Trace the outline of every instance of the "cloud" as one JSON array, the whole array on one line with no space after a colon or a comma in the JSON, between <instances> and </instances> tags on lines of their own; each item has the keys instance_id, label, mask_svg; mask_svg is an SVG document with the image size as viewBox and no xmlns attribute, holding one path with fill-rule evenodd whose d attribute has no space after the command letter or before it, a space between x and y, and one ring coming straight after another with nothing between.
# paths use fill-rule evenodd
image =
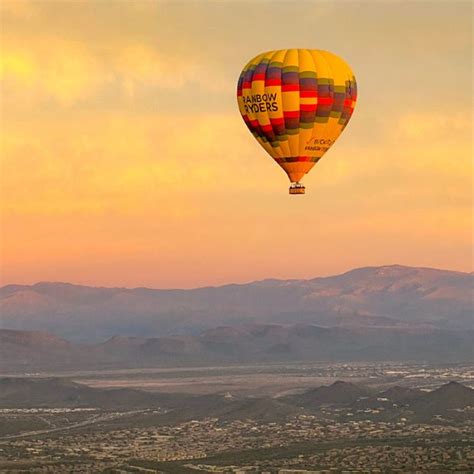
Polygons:
<instances>
[{"instance_id":1,"label":"cloud","mask_svg":"<svg viewBox=\"0 0 474 474\"><path fill-rule=\"evenodd\" d=\"M17 0L13 1L5 1L0 3L0 15L5 19L21 19L19 20L32 19L37 13L37 8L38 4L30 0Z\"/></svg>"},{"instance_id":2,"label":"cloud","mask_svg":"<svg viewBox=\"0 0 474 474\"><path fill-rule=\"evenodd\" d=\"M199 87L203 94L205 90L212 93L230 89L233 93L233 85L218 76L212 81L204 66L189 58L171 57L163 55L155 49L142 44L130 44L119 47L104 60L99 51L80 43L52 37L35 41L34 47L28 48L23 44L7 41L0 61L0 76L3 92L7 102L6 107L18 107L18 101L29 107L35 104L43 105L49 101L54 101L58 106L67 107L86 101L100 105L109 100L117 103L125 99L132 100L145 90L148 97L160 94L168 90L178 91L184 87L194 88Z\"/></svg>"},{"instance_id":3,"label":"cloud","mask_svg":"<svg viewBox=\"0 0 474 474\"><path fill-rule=\"evenodd\" d=\"M471 132L472 122L471 109L466 109L463 111L458 111L453 113L449 110L445 113L425 111L414 111L403 115L399 118L397 126L401 138L427 142L437 141L444 142L453 140L458 141L460 137L464 137Z\"/></svg>"},{"instance_id":4,"label":"cloud","mask_svg":"<svg viewBox=\"0 0 474 474\"><path fill-rule=\"evenodd\" d=\"M7 40L4 45L0 65L0 78L2 82L2 92L10 103L18 101L25 102L29 105L36 102L42 103L53 100L62 106L68 106L78 101L86 99L96 92L103 85L110 81L111 77L99 60L90 53L87 47L79 43L61 40L56 42L54 38L39 38L34 44L34 48L29 48L21 42L15 44Z\"/></svg>"},{"instance_id":5,"label":"cloud","mask_svg":"<svg viewBox=\"0 0 474 474\"><path fill-rule=\"evenodd\" d=\"M182 56L165 55L155 49L140 43L127 45L119 51L111 66L111 71L122 84L129 97L134 98L136 91L146 87L155 87L159 89L169 89L178 90L184 87L193 87L197 85L202 89L212 92L232 89L234 84L230 84L218 75L214 75L213 80L209 80L210 76L207 66L193 59L192 55Z\"/></svg>"},{"instance_id":6,"label":"cloud","mask_svg":"<svg viewBox=\"0 0 474 474\"><path fill-rule=\"evenodd\" d=\"M154 102L171 91L175 94L181 94L181 100L188 100L195 88L204 94L233 93L235 81L218 68L210 69L208 64L200 60L202 56L190 50L184 51L178 44L173 48L173 40L164 38L161 32L165 25L158 26L153 18L166 15L167 6L153 2L138 2L134 4L105 4L95 3L94 7L80 3L34 2L2 2L2 19L0 67L0 77L5 110L13 113L39 107L73 107L87 108L127 106L131 102ZM122 34L122 28L129 29L128 35Z\"/></svg>"},{"instance_id":7,"label":"cloud","mask_svg":"<svg viewBox=\"0 0 474 474\"><path fill-rule=\"evenodd\" d=\"M253 161L249 166L241 152L259 146L246 139L248 132L238 116L195 115L190 117L174 116L134 116L103 114L99 116L82 116L73 121L65 121L52 118L37 125L36 120L7 123L2 142L4 211L8 214L43 214L94 213L117 209L130 213L139 212L151 204L167 200L176 188L180 191L174 199L187 199L194 194L221 192L253 184L246 178L250 167L263 173L268 163L265 159ZM243 140L248 145L234 146L236 140Z\"/></svg>"}]
</instances>

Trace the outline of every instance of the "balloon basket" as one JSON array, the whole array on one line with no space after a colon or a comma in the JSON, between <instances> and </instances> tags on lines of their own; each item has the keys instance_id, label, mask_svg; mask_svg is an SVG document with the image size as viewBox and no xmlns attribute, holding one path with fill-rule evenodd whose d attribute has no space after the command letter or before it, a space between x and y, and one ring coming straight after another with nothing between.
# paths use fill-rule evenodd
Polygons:
<instances>
[{"instance_id":1,"label":"balloon basket","mask_svg":"<svg viewBox=\"0 0 474 474\"><path fill-rule=\"evenodd\" d=\"M290 195L305 194L305 186L299 183L292 183L290 187L289 188L289 193Z\"/></svg>"}]
</instances>

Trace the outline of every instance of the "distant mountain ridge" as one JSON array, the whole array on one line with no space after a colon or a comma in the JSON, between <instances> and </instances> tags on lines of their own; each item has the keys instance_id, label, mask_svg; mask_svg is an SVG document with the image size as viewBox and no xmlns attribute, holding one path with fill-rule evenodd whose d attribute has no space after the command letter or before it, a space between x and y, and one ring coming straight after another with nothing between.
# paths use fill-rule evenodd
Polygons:
<instances>
[{"instance_id":1,"label":"distant mountain ridge","mask_svg":"<svg viewBox=\"0 0 474 474\"><path fill-rule=\"evenodd\" d=\"M429 327L450 331L474 329L473 303L474 295L474 274L467 273L393 265L355 269L340 275L304 280L266 280L243 284L237 284L188 290L158 290L143 288L99 288L60 283L40 283L33 285L8 285L0 288L0 327L7 329L49 331L71 340L82 341L98 341L118 334L139 337L161 337L174 334L195 335L219 326L232 326L246 324L300 324L326 327L357 328L401 328L424 331Z\"/></svg>"},{"instance_id":2,"label":"distant mountain ridge","mask_svg":"<svg viewBox=\"0 0 474 474\"><path fill-rule=\"evenodd\" d=\"M153 338L116 336L97 344L77 344L43 332L8 330L0 330L0 374L54 370L162 367L204 366L305 361L421 361L444 362L474 361L474 331L449 331L428 326L380 327L338 327L328 328L311 325L248 324L243 326L221 327L206 331L197 336L182 335Z\"/></svg>"}]
</instances>

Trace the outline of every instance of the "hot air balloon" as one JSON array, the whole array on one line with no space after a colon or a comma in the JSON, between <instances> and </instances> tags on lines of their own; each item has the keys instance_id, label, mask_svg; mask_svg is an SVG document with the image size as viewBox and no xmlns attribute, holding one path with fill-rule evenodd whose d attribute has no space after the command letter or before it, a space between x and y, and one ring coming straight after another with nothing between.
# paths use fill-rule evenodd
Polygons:
<instances>
[{"instance_id":1,"label":"hot air balloon","mask_svg":"<svg viewBox=\"0 0 474 474\"><path fill-rule=\"evenodd\" d=\"M255 57L245 66L238 80L237 94L240 113L252 134L267 152L285 171L291 183L289 190L290 194L305 194L305 187L299 182L313 167L333 144L349 122L357 99L356 80L350 67L339 57L328 51L304 49L286 49L266 52Z\"/></svg>"}]
</instances>

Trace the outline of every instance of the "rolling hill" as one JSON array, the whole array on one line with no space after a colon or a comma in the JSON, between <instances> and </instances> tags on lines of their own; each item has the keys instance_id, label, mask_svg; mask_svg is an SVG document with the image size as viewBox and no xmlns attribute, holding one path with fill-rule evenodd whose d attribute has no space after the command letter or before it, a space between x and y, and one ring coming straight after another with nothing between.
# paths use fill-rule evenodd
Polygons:
<instances>
[{"instance_id":1,"label":"rolling hill","mask_svg":"<svg viewBox=\"0 0 474 474\"><path fill-rule=\"evenodd\" d=\"M62 378L26 378L6 377L0 379L0 406L4 408L15 407L53 407L82 408L89 407L110 409L151 408L166 405L173 397L161 394L154 394L139 390L129 389L97 389Z\"/></svg>"},{"instance_id":2,"label":"rolling hill","mask_svg":"<svg viewBox=\"0 0 474 474\"><path fill-rule=\"evenodd\" d=\"M456 382L450 382L430 392L424 392L416 390L404 390L399 387L389 389L394 397L398 397L403 391L404 404L399 406L392 405L393 399L387 398L387 391L377 392L373 389L346 382L336 382L329 386L323 386L308 390L303 394L279 398L259 397L229 397L216 394L206 395L171 394L152 393L133 389L106 389L94 388L62 378L21 378L9 377L0 379L0 408L62 408L100 408L108 410L161 409L158 414L147 414L139 423L168 424L211 417L229 421L251 419L266 422L282 419L300 414L318 414L323 407L344 408L355 412L361 401L368 407L379 408L386 401L384 413L362 414L363 419L369 417L395 419L406 416L413 422L423 421L438 422L440 416L456 419L459 415L459 410L471 410L474 405L474 390Z\"/></svg>"},{"instance_id":3,"label":"rolling hill","mask_svg":"<svg viewBox=\"0 0 474 474\"><path fill-rule=\"evenodd\" d=\"M312 408L317 408L324 405L329 405L342 406L351 404L356 402L362 398L366 398L373 393L373 390L352 383L340 381L337 381L329 386L323 386L315 388L298 395L293 395L285 398L288 402L302 406Z\"/></svg>"}]
</instances>

